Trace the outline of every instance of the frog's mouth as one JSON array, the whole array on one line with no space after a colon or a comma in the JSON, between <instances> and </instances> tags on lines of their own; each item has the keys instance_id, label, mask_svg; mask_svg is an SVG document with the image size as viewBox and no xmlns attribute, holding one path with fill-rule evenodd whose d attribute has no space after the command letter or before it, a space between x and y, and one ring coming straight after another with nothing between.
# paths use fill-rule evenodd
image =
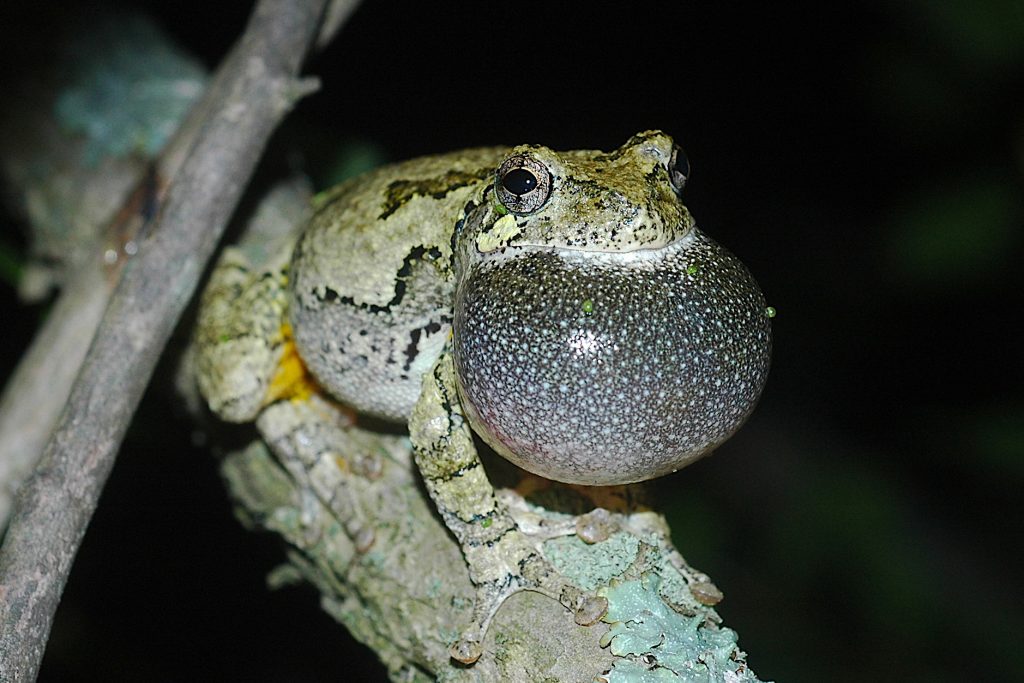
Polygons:
<instances>
[{"instance_id":1,"label":"frog's mouth","mask_svg":"<svg viewBox=\"0 0 1024 683\"><path fill-rule=\"evenodd\" d=\"M499 247L486 252L478 250L476 263L497 263L539 252L552 252L567 262L582 267L632 268L649 266L670 257L678 251L688 249L698 238L698 233L694 230L689 230L673 241L663 244L644 246L634 246L628 249L620 249L606 248L602 249L581 247L573 245L562 245L519 243Z\"/></svg>"},{"instance_id":2,"label":"frog's mouth","mask_svg":"<svg viewBox=\"0 0 1024 683\"><path fill-rule=\"evenodd\" d=\"M622 252L593 252L542 245L509 246L485 255L465 272L456 293L453 346L460 391L472 426L492 447L520 466L549 478L575 483L607 485L637 481L670 472L702 456L734 432L753 408L767 373L770 342L763 298L749 273L730 253L697 232L660 248Z\"/></svg>"}]
</instances>

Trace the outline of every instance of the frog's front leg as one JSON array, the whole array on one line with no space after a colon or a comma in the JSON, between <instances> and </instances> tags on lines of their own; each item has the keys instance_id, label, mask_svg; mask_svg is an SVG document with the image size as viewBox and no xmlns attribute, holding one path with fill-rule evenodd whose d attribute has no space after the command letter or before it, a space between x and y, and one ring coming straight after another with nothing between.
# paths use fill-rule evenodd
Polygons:
<instances>
[{"instance_id":1,"label":"frog's front leg","mask_svg":"<svg viewBox=\"0 0 1024 683\"><path fill-rule=\"evenodd\" d=\"M605 598L590 597L559 573L542 555L540 548L544 541L567 532L562 528L533 527L528 530L517 523L506 504L498 498L485 473L473 443L472 434L458 399L452 355L445 351L424 379L423 390L410 419L409 428L415 451L415 459L428 491L444 521L461 546L477 593L470 623L449 650L454 659L469 665L482 655L482 643L490 622L504 601L516 592L530 590L549 596L577 614L577 623L594 624L604 612Z\"/></svg>"}]
</instances>

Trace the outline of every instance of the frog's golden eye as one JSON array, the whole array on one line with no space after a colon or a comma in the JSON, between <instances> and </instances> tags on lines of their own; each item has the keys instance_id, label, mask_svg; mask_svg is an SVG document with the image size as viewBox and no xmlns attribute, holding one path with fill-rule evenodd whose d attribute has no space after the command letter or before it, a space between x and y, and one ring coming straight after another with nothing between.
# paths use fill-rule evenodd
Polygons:
<instances>
[{"instance_id":1,"label":"frog's golden eye","mask_svg":"<svg viewBox=\"0 0 1024 683\"><path fill-rule=\"evenodd\" d=\"M529 155L521 154L510 157L497 169L495 184L497 198L506 209L515 214L529 214L540 208L547 200L551 192L551 174L545 165Z\"/></svg>"},{"instance_id":2,"label":"frog's golden eye","mask_svg":"<svg viewBox=\"0 0 1024 683\"><path fill-rule=\"evenodd\" d=\"M678 145L674 145L668 166L669 178L672 185L677 194L681 194L690 175L690 166L687 158L684 152Z\"/></svg>"}]
</instances>

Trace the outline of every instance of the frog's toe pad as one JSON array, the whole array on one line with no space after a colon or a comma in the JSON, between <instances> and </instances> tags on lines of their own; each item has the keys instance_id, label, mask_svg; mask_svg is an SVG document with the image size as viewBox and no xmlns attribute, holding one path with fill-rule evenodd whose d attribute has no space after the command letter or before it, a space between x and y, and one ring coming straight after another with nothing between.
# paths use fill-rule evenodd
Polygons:
<instances>
[{"instance_id":1,"label":"frog's toe pad","mask_svg":"<svg viewBox=\"0 0 1024 683\"><path fill-rule=\"evenodd\" d=\"M459 637L461 638L449 647L449 654L455 660L463 664L468 665L475 663L483 654L483 648L481 643L477 640L472 640L466 637Z\"/></svg>"}]
</instances>

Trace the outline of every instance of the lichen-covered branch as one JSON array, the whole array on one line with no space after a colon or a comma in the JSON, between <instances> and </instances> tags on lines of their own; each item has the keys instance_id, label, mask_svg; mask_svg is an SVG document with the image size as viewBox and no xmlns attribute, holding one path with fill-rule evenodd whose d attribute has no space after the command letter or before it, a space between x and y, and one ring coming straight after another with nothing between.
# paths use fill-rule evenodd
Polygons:
<instances>
[{"instance_id":1,"label":"lichen-covered branch","mask_svg":"<svg viewBox=\"0 0 1024 683\"><path fill-rule=\"evenodd\" d=\"M33 680L40 664L49 630L67 575L125 431L163 347L187 303L272 130L299 97L309 91L309 85L295 78L302 60L315 35L325 4L324 0L291 1L263 0L257 5L245 33L221 67L231 74L223 79L208 118L184 162L152 234L139 245L139 255L129 264L111 299L62 416L35 472L20 488L0 557L0 679L5 681Z\"/></svg>"},{"instance_id":2,"label":"lichen-covered branch","mask_svg":"<svg viewBox=\"0 0 1024 683\"><path fill-rule=\"evenodd\" d=\"M711 604L721 598L708 577L689 567L671 545L663 517L652 511L611 512L601 521L609 530L606 540L587 544L578 533L555 537L543 545L546 558L577 585L607 597L609 610L598 624L583 627L559 601L535 592L518 592L503 604L487 630L481 659L468 668L452 660L448 651L473 612L474 587L457 543L442 524L419 483L408 439L351 428L351 454L312 462L301 482L259 440L223 458L222 471L243 523L280 534L290 544L289 564L273 573L275 583L303 578L319 588L323 608L377 653L394 681L531 681L592 682L660 681L755 682L733 631L723 627ZM576 492L529 478L530 496L506 489L501 495L512 510L535 524L555 526L570 518L568 511L591 508L595 503ZM353 510L375 531L372 546L360 549L345 525ZM305 493L308 480L314 489L346 497L342 513L321 495L311 502ZM616 491L601 489L602 503L613 507Z\"/></svg>"}]
</instances>

